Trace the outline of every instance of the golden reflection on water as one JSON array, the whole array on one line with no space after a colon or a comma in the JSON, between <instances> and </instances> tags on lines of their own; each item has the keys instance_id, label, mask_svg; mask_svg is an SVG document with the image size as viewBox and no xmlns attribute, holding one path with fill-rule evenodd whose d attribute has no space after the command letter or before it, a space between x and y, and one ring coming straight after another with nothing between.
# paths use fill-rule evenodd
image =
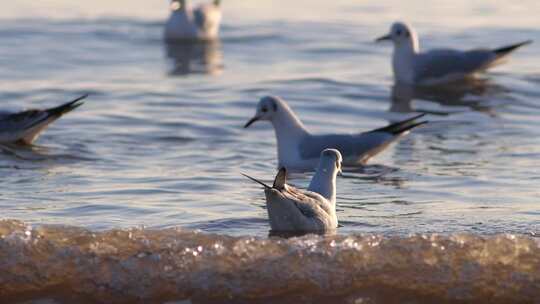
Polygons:
<instances>
[{"instance_id":1,"label":"golden reflection on water","mask_svg":"<svg viewBox=\"0 0 540 304\"><path fill-rule=\"evenodd\" d=\"M103 300L116 303L143 301L148 302L163 302L170 300L193 299L197 301L227 301L245 299L252 301L275 301L285 294L289 300L299 297L310 303L328 302L330 296L334 301L348 303L351 298L363 297L371 303L401 303L405 299L430 303L444 303L481 302L489 298L491 303L533 303L538 295L540 248L538 240L529 237L504 234L482 237L465 234L447 236L426 234L403 237L385 237L377 235L320 236L310 235L288 239L273 238L231 237L198 233L179 229L148 230L144 229L114 230L94 232L74 227L51 226L33 227L17 221L0 221L0 261L4 262L3 273L0 277L0 300L27 299L39 299L45 295L58 299L69 298L75 302Z\"/></svg>"}]
</instances>

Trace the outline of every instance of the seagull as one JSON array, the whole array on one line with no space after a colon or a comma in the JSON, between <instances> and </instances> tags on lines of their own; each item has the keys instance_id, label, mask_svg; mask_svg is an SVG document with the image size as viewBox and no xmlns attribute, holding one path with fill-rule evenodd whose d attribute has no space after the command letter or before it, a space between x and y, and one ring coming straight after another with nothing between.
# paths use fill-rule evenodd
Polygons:
<instances>
[{"instance_id":1,"label":"seagull","mask_svg":"<svg viewBox=\"0 0 540 304\"><path fill-rule=\"evenodd\" d=\"M325 149L320 155L320 161L316 172L311 181L307 191L303 191L292 186L286 184L286 176L287 172L284 166L280 169L271 187L263 182L259 180L244 174L243 175L256 182L263 185L266 198L266 203L271 229L274 231L287 232L321 232L333 230L338 227L338 221L336 213L336 176L341 170L342 157L339 151L335 149Z\"/></svg>"},{"instance_id":2,"label":"seagull","mask_svg":"<svg viewBox=\"0 0 540 304\"><path fill-rule=\"evenodd\" d=\"M187 0L172 0L170 5L171 13L169 18L165 26L165 40L169 42L187 40L198 40L207 41L217 39L219 31L222 15L220 7L220 0L215 0L211 3L201 5L194 8L187 4Z\"/></svg>"},{"instance_id":3,"label":"seagull","mask_svg":"<svg viewBox=\"0 0 540 304\"><path fill-rule=\"evenodd\" d=\"M421 52L418 37L411 25L401 22L396 22L391 27L390 33L375 40L378 42L388 40L392 41L394 45L392 64L395 82L413 85L436 85L455 81L468 78L504 62L508 55L517 49L533 42L529 40L514 44L494 49L487 49L487 48L468 50L442 49L437 49Z\"/></svg>"},{"instance_id":4,"label":"seagull","mask_svg":"<svg viewBox=\"0 0 540 304\"><path fill-rule=\"evenodd\" d=\"M367 160L380 152L393 142L413 128L427 123L427 121L418 122L414 121L426 114L422 114L403 121L391 124L385 127L362 133L352 134L341 134L313 135L307 130L299 119L283 99L275 96L267 96L260 99L255 116L246 123L243 128L247 128L255 122L261 120L269 120L274 127L277 140L278 166L301 171L309 171L316 168L321 151L327 148L334 148L340 151L344 158L344 165L351 166L366 164Z\"/></svg>"},{"instance_id":5,"label":"seagull","mask_svg":"<svg viewBox=\"0 0 540 304\"><path fill-rule=\"evenodd\" d=\"M36 109L28 110L16 113L0 113L0 143L7 144L14 143L30 145L39 137L40 133L48 127L48 125L55 121L65 114L73 110L84 103L80 101L89 95L83 95L73 100L57 107L42 110Z\"/></svg>"}]
</instances>

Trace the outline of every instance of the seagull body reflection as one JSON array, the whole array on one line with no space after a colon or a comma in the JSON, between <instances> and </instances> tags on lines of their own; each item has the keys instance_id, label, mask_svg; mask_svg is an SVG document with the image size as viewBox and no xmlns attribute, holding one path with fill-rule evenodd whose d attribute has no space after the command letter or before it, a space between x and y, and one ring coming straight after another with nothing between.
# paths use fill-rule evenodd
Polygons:
<instances>
[{"instance_id":1,"label":"seagull body reflection","mask_svg":"<svg viewBox=\"0 0 540 304\"><path fill-rule=\"evenodd\" d=\"M170 62L171 67L169 71L169 75L178 76L193 74L208 74L215 75L220 74L223 70L223 61L220 41L216 41L198 42L190 42L166 43L166 55Z\"/></svg>"},{"instance_id":2,"label":"seagull body reflection","mask_svg":"<svg viewBox=\"0 0 540 304\"><path fill-rule=\"evenodd\" d=\"M456 82L449 84L430 87L406 85L408 84L395 83L392 87L391 97L392 103L390 108L390 112L403 113L417 112L435 115L444 116L462 112L456 108L466 108L492 116L496 115L493 102L494 97L502 95L508 91L505 87L492 83L485 79L471 79L471 80ZM436 103L445 108L438 110L431 110L418 108L413 105L413 100L426 101Z\"/></svg>"}]
</instances>

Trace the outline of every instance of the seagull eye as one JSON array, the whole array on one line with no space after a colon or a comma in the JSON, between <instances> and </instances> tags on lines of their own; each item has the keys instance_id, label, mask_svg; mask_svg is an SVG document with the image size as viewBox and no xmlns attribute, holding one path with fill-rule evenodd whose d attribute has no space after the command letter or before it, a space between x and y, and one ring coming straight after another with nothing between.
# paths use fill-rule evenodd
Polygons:
<instances>
[{"instance_id":1,"label":"seagull eye","mask_svg":"<svg viewBox=\"0 0 540 304\"><path fill-rule=\"evenodd\" d=\"M397 31L396 29L396 35L399 36L400 36L402 32L399 28Z\"/></svg>"},{"instance_id":2,"label":"seagull eye","mask_svg":"<svg viewBox=\"0 0 540 304\"><path fill-rule=\"evenodd\" d=\"M268 109L265 107L264 107L260 110L264 113L268 112Z\"/></svg>"}]
</instances>

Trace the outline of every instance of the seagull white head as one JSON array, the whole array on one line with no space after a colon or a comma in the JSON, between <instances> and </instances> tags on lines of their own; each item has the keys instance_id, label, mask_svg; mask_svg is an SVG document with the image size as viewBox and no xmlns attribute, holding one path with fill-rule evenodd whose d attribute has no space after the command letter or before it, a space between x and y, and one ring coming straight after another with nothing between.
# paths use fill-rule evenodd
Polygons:
<instances>
[{"instance_id":1,"label":"seagull white head","mask_svg":"<svg viewBox=\"0 0 540 304\"><path fill-rule=\"evenodd\" d=\"M246 123L244 127L245 128L249 127L252 124L257 121L262 120L272 121L278 115L278 112L282 106L283 102L279 97L271 96L268 96L261 98L257 106L255 116Z\"/></svg>"},{"instance_id":2,"label":"seagull white head","mask_svg":"<svg viewBox=\"0 0 540 304\"><path fill-rule=\"evenodd\" d=\"M267 96L260 99L257 106L255 115L244 125L245 129L257 121L262 120L269 121L272 125L274 129L277 141L278 159L278 166L293 167L298 167L298 161L303 162L299 146L303 140L310 136L309 132L285 101L279 97L273 96ZM312 170L315 165L309 160L309 165L304 165ZM316 151L318 161L318 155L321 150Z\"/></svg>"},{"instance_id":3,"label":"seagull white head","mask_svg":"<svg viewBox=\"0 0 540 304\"><path fill-rule=\"evenodd\" d=\"M304 126L285 101L279 97L275 96L265 96L260 99L257 106L255 116L244 125L244 128L248 128L252 124L257 121L262 120L270 121L274 126L279 134L283 132L277 130L285 129L289 129L290 133L294 133L294 130L305 130Z\"/></svg>"},{"instance_id":4,"label":"seagull white head","mask_svg":"<svg viewBox=\"0 0 540 304\"><path fill-rule=\"evenodd\" d=\"M418 37L414 29L408 24L404 22L396 22L392 24L392 25L389 33L376 39L377 42L389 40L393 42L396 49L406 49L415 53L419 52L419 44Z\"/></svg>"},{"instance_id":5,"label":"seagull white head","mask_svg":"<svg viewBox=\"0 0 540 304\"><path fill-rule=\"evenodd\" d=\"M340 152L336 149L326 149L322 151L320 159L319 169L327 171L330 170L330 173L333 174L341 173L342 171L342 156Z\"/></svg>"},{"instance_id":6,"label":"seagull white head","mask_svg":"<svg viewBox=\"0 0 540 304\"><path fill-rule=\"evenodd\" d=\"M179 10L185 11L186 7L186 1L184 0L172 0L170 3L170 7L171 11L181 11Z\"/></svg>"},{"instance_id":7,"label":"seagull white head","mask_svg":"<svg viewBox=\"0 0 540 304\"><path fill-rule=\"evenodd\" d=\"M308 188L308 190L316 192L320 194L334 204L336 199L336 178L339 172L341 174L342 166L342 155L337 149L324 149L321 153L318 167L315 174L312 179Z\"/></svg>"}]
</instances>

